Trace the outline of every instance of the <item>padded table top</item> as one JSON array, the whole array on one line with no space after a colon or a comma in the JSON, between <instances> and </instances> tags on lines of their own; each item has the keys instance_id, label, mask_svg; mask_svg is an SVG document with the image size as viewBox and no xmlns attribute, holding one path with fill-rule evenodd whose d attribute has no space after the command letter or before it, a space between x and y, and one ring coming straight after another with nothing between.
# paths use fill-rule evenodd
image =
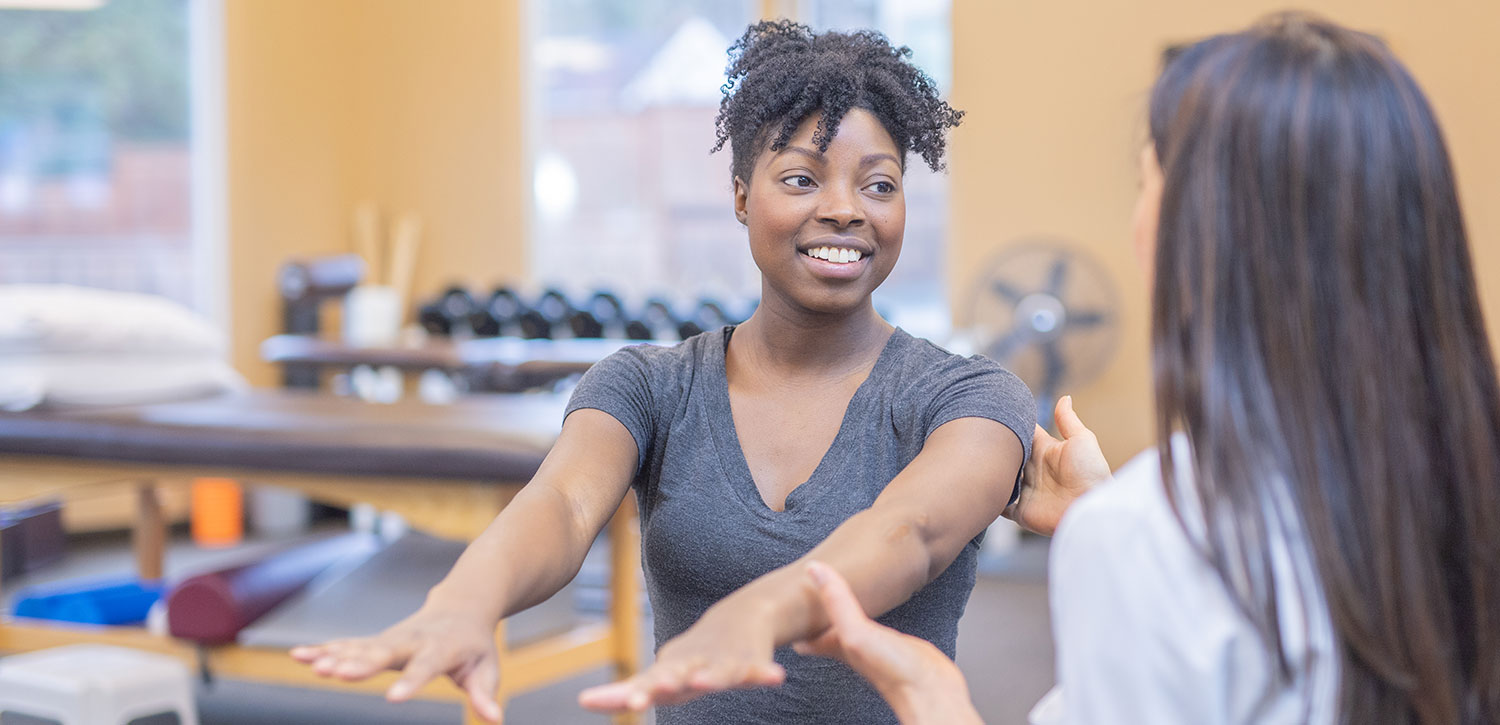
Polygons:
<instances>
[{"instance_id":1,"label":"padded table top","mask_svg":"<svg viewBox=\"0 0 1500 725\"><path fill-rule=\"evenodd\" d=\"M409 401L385 406L313 391L259 390L184 402L102 408L42 410L0 415L0 454L41 455L144 463L212 465L270 470L380 476L412 476L441 479L525 481L533 475L559 432L567 395L549 394L472 395L445 406Z\"/></svg>"}]
</instances>

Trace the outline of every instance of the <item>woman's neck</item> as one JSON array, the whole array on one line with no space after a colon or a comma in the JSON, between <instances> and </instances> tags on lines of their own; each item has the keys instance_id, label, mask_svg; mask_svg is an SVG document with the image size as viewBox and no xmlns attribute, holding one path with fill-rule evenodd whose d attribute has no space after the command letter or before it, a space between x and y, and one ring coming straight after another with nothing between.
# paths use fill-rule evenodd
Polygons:
<instances>
[{"instance_id":1,"label":"woman's neck","mask_svg":"<svg viewBox=\"0 0 1500 725\"><path fill-rule=\"evenodd\" d=\"M763 301L751 318L737 327L731 343L732 358L765 371L786 376L838 377L870 368L895 329L875 312L872 304L841 314L812 313L795 309L781 301L768 298Z\"/></svg>"}]
</instances>

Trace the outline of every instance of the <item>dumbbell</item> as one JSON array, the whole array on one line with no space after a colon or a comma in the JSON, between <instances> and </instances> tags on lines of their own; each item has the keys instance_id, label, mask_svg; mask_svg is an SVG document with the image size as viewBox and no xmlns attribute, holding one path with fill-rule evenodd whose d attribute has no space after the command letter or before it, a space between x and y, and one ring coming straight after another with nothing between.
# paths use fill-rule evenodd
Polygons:
<instances>
[{"instance_id":1,"label":"dumbbell","mask_svg":"<svg viewBox=\"0 0 1500 725\"><path fill-rule=\"evenodd\" d=\"M659 340L680 339L678 327L681 322L668 302L660 297L648 299L641 312L634 321L633 332L638 334L628 335L633 339Z\"/></svg>"},{"instance_id":2,"label":"dumbbell","mask_svg":"<svg viewBox=\"0 0 1500 725\"><path fill-rule=\"evenodd\" d=\"M472 295L462 287L456 285L450 287L435 301L424 306L419 310L418 319L423 328L431 334L443 336L451 335L458 331L472 330L471 319L478 306Z\"/></svg>"},{"instance_id":3,"label":"dumbbell","mask_svg":"<svg viewBox=\"0 0 1500 725\"><path fill-rule=\"evenodd\" d=\"M576 309L564 293L556 288L549 288L542 293L532 307L542 314L555 324L565 323L570 314Z\"/></svg>"},{"instance_id":4,"label":"dumbbell","mask_svg":"<svg viewBox=\"0 0 1500 725\"><path fill-rule=\"evenodd\" d=\"M568 312L572 308L562 293L554 289L549 289L537 298L536 302L529 306L524 305L516 318L516 323L519 328L521 337L528 339L552 339L560 327L566 324Z\"/></svg>"},{"instance_id":5,"label":"dumbbell","mask_svg":"<svg viewBox=\"0 0 1500 725\"><path fill-rule=\"evenodd\" d=\"M636 341L648 341L656 339L653 332L649 326L641 319L628 319L624 321L623 330L623 334L625 339Z\"/></svg>"},{"instance_id":6,"label":"dumbbell","mask_svg":"<svg viewBox=\"0 0 1500 725\"><path fill-rule=\"evenodd\" d=\"M585 338L617 337L624 334L625 317L623 304L615 294L605 291L595 293L581 309L575 310L569 321L574 337Z\"/></svg>"},{"instance_id":7,"label":"dumbbell","mask_svg":"<svg viewBox=\"0 0 1500 725\"><path fill-rule=\"evenodd\" d=\"M441 301L434 301L420 307L418 313L418 323L429 335L446 337L452 335L452 325L450 320L443 312Z\"/></svg>"},{"instance_id":8,"label":"dumbbell","mask_svg":"<svg viewBox=\"0 0 1500 725\"><path fill-rule=\"evenodd\" d=\"M484 305L475 311L470 320L476 336L491 337L503 335L516 325L524 306L514 291L507 287L501 286L494 290Z\"/></svg>"},{"instance_id":9,"label":"dumbbell","mask_svg":"<svg viewBox=\"0 0 1500 725\"><path fill-rule=\"evenodd\" d=\"M714 300L705 298L699 301L691 316L678 320L676 327L678 338L685 340L708 330L719 328L729 324L728 316L723 309L723 305Z\"/></svg>"}]
</instances>

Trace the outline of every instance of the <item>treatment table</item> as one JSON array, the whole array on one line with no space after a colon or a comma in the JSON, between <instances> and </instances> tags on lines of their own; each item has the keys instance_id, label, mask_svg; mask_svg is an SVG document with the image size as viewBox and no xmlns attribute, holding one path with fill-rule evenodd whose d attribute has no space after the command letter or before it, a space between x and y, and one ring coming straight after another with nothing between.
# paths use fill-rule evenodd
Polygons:
<instances>
[{"instance_id":1,"label":"treatment table","mask_svg":"<svg viewBox=\"0 0 1500 725\"><path fill-rule=\"evenodd\" d=\"M82 500L97 492L125 487L135 491L134 547L140 575L145 579L160 579L167 528L160 504L162 492L205 475L292 488L317 501L344 506L363 503L402 515L414 529L450 539L468 540L478 535L536 471L560 429L564 399L554 393L472 396L441 406L409 402L381 406L309 391L260 390L194 401L100 409L41 411L0 415L0 507L23 506L40 499ZM501 670L500 701L600 666L612 666L621 677L638 669L641 613L638 577L640 554L633 499L628 496L609 525L611 606L608 621L514 647L507 646L503 622L496 634ZM395 680L392 672L359 684L320 679L281 650L229 645L205 649L135 628L101 628L0 618L0 652L18 652L82 642L105 643L171 653L224 677L287 685L382 692ZM418 697L461 702L464 694L445 680L429 685Z\"/></svg>"}]
</instances>

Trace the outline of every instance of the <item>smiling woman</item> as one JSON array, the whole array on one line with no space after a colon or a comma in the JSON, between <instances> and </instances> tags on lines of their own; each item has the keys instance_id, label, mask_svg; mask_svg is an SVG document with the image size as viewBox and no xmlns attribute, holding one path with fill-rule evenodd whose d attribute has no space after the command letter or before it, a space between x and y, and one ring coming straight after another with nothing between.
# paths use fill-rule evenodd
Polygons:
<instances>
[{"instance_id":1,"label":"smiling woman","mask_svg":"<svg viewBox=\"0 0 1500 725\"><path fill-rule=\"evenodd\" d=\"M1013 502L1036 422L1033 399L1021 381L989 360L956 356L894 327L876 312L871 297L899 259L905 230L904 171L908 151L940 168L945 134L962 116L939 97L932 82L878 32L819 33L782 20L753 25L735 45L717 129L733 150L734 207L761 275L762 301L748 322L705 332L674 347L629 347L593 366L572 395L561 436L536 477L473 545L415 615L378 637L302 649L294 653L322 674L358 679L388 667L406 671L391 695L401 700L434 675L447 674L469 690L480 712L492 714L496 667L488 633L499 619L547 598L571 578L604 522L633 489L641 512L643 557L660 652L653 667L632 679L583 693L582 705L603 712L658 707L657 722L893 723L896 716L875 692L846 666L797 654L789 647L828 626L804 568L814 556L848 579L865 611L953 656L958 619L973 588L978 547L985 528ZM1044 532L1057 524L1044 498L1027 494L1008 510L1018 521Z\"/></svg>"}]
</instances>

